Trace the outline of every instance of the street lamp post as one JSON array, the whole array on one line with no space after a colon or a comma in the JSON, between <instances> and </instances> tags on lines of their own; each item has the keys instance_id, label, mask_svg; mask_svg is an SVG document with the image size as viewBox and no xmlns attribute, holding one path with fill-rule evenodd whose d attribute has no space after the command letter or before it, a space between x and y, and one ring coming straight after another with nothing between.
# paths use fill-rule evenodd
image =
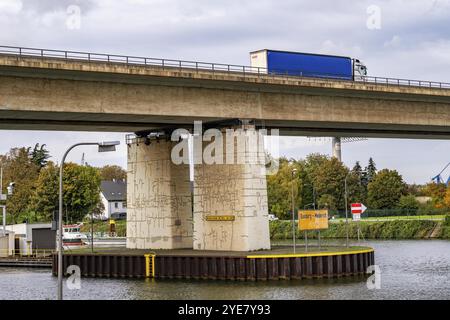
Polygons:
<instances>
[{"instance_id":1,"label":"street lamp post","mask_svg":"<svg viewBox=\"0 0 450 320\"><path fill-rule=\"evenodd\" d=\"M346 226L346 246L348 249L349 245L349 230L348 213L348 205L347 200L348 196L347 187L347 180L348 176L353 172L349 171L346 176L344 180L344 185L345 199L345 208Z\"/></svg>"},{"instance_id":2,"label":"street lamp post","mask_svg":"<svg viewBox=\"0 0 450 320\"><path fill-rule=\"evenodd\" d=\"M294 188L294 178L297 171L297 170L295 167L292 171L292 185L291 189L292 193L292 223L293 241L293 249L294 255L296 252L296 242L295 238L296 234L295 229L295 207Z\"/></svg>"},{"instance_id":3,"label":"street lamp post","mask_svg":"<svg viewBox=\"0 0 450 320\"><path fill-rule=\"evenodd\" d=\"M347 182L347 178L354 172L350 171L349 171L346 176L344 180L345 204L345 208L346 226L346 246L348 249L349 245L349 231L348 212L348 195ZM361 173L366 173L366 171L361 171ZM359 232L358 235L359 237Z\"/></svg>"},{"instance_id":4,"label":"street lamp post","mask_svg":"<svg viewBox=\"0 0 450 320\"><path fill-rule=\"evenodd\" d=\"M316 197L314 185L313 183L309 184L305 184L312 187L313 197L313 203L307 205L306 204L304 208L308 207L308 206L312 205L314 211L315 209L316 211ZM319 252L321 249L321 237L320 230L318 230L318 240ZM306 230L305 233L305 251L308 251L307 237Z\"/></svg>"},{"instance_id":5,"label":"street lamp post","mask_svg":"<svg viewBox=\"0 0 450 320\"><path fill-rule=\"evenodd\" d=\"M59 186L59 201L58 224L58 264L58 279L57 296L58 300L63 300L63 286L62 282L63 272L63 247L62 243L63 237L63 169L65 160L69 152L73 149L78 146L83 146L96 145L99 147L98 152L104 152L115 151L115 146L121 143L118 141L113 141L111 142L87 142L79 143L75 144L68 148L64 154L60 165Z\"/></svg>"}]
</instances>

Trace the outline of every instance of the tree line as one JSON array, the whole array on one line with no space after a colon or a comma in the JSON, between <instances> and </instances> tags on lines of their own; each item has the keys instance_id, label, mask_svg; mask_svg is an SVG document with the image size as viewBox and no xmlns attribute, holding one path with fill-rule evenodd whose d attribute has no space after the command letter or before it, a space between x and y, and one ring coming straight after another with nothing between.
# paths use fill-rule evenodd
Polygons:
<instances>
[{"instance_id":1,"label":"tree line","mask_svg":"<svg viewBox=\"0 0 450 320\"><path fill-rule=\"evenodd\" d=\"M0 164L3 169L3 188L2 193L6 193L7 182L15 182L14 193L7 198L7 223L38 222L48 222L52 220L58 209L59 189L59 165L49 160L50 154L44 145L37 144L33 147L12 148L6 155L0 155ZM106 166L98 168L87 165L83 166L75 163L65 163L63 177L63 197L65 222L77 222L82 220L86 215L103 210L100 194L100 184L102 180L126 179L126 171L119 166Z\"/></svg>"},{"instance_id":2,"label":"tree line","mask_svg":"<svg viewBox=\"0 0 450 320\"><path fill-rule=\"evenodd\" d=\"M321 154L310 154L304 159L295 159L279 158L279 172L267 177L268 202L269 212L281 219L289 219L292 214L292 190L294 190L294 204L295 210L301 209L324 208L334 211L345 211L345 180L347 180L348 203L361 202L371 209L378 209L382 210L399 209L406 210L411 213L417 213L421 208L428 212L433 209L440 208L450 208L450 189L443 184L409 185L405 183L402 177L396 170L386 169L378 170L373 159L369 159L367 164L363 169L359 161L350 169L336 158ZM416 198L420 196L426 196L431 199L427 203L421 203Z\"/></svg>"},{"instance_id":3,"label":"tree line","mask_svg":"<svg viewBox=\"0 0 450 320\"><path fill-rule=\"evenodd\" d=\"M291 193L294 189L294 205L296 210L315 207L339 211L345 210L344 181L347 177L348 203L362 202L372 209L403 209L415 212L437 209L450 209L450 189L444 184L409 185L404 182L402 176L395 170L387 169L377 170L374 160L370 158L364 169L358 161L351 169L335 158L320 154L312 154L303 159L294 159L280 158L278 173L267 176L267 185L269 212L282 219L290 219L292 207ZM59 184L59 165L49 160L50 154L44 145L37 144L33 147L12 148L6 155L0 155L0 164L3 168L3 188L2 193L6 193L7 182L15 181L15 192L6 201L8 223L35 222L47 222L52 220L58 208ZM102 180L126 179L126 171L119 166L106 166L98 168L87 165L83 166L75 163L64 163L63 185L64 215L68 222L78 222L91 213L98 213L103 210L100 198L100 184ZM421 204L417 199L420 195L429 197L430 201Z\"/></svg>"}]
</instances>

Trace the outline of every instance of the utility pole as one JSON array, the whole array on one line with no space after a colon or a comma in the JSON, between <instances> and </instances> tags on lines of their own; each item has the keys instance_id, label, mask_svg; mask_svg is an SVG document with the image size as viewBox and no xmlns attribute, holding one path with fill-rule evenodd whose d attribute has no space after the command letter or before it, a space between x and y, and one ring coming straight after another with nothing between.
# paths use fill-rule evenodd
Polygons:
<instances>
[{"instance_id":1,"label":"utility pole","mask_svg":"<svg viewBox=\"0 0 450 320\"><path fill-rule=\"evenodd\" d=\"M351 170L346 176L344 180L345 204L345 208L346 226L346 246L348 249L349 245L349 230L348 213L348 205L347 201L348 196L347 187L347 179L350 174L351 174Z\"/></svg>"}]
</instances>

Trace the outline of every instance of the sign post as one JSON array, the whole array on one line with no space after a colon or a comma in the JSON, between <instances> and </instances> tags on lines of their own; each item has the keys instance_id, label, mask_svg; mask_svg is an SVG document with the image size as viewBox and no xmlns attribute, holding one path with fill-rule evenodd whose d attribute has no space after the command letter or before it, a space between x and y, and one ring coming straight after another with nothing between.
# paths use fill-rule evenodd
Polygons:
<instances>
[{"instance_id":1,"label":"sign post","mask_svg":"<svg viewBox=\"0 0 450 320\"><path fill-rule=\"evenodd\" d=\"M367 208L364 204L360 203L352 203L351 206L351 211L353 219L353 221L357 221L358 223L358 227L357 231L358 243L360 240L360 226L361 214L365 212L367 209Z\"/></svg>"},{"instance_id":2,"label":"sign post","mask_svg":"<svg viewBox=\"0 0 450 320\"><path fill-rule=\"evenodd\" d=\"M299 220L299 228L301 231L305 231L305 251L308 252L308 247L307 230L315 230L328 229L328 210L298 210Z\"/></svg>"}]
</instances>

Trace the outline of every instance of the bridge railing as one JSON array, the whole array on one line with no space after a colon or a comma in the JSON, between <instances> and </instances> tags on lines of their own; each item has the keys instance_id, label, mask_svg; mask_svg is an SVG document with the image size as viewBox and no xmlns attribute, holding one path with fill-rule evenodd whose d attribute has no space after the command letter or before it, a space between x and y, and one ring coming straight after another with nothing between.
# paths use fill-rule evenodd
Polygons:
<instances>
[{"instance_id":1,"label":"bridge railing","mask_svg":"<svg viewBox=\"0 0 450 320\"><path fill-rule=\"evenodd\" d=\"M8 46L0 46L0 55L7 55L28 57L51 58L69 60L76 60L98 62L116 63L120 64L148 66L172 69L217 72L235 73L263 77L284 77L294 79L300 79L304 78L323 81L331 80L334 81L353 81L344 75L334 74L326 74L321 73L316 75L312 72L305 73L301 72L296 73L291 70L270 70L270 73L267 68L231 64L213 63L197 61L179 60L133 56L126 56L122 55L59 50ZM440 89L450 89L450 83L431 81L371 76L356 76L354 81L377 85L396 86L421 87Z\"/></svg>"}]
</instances>

